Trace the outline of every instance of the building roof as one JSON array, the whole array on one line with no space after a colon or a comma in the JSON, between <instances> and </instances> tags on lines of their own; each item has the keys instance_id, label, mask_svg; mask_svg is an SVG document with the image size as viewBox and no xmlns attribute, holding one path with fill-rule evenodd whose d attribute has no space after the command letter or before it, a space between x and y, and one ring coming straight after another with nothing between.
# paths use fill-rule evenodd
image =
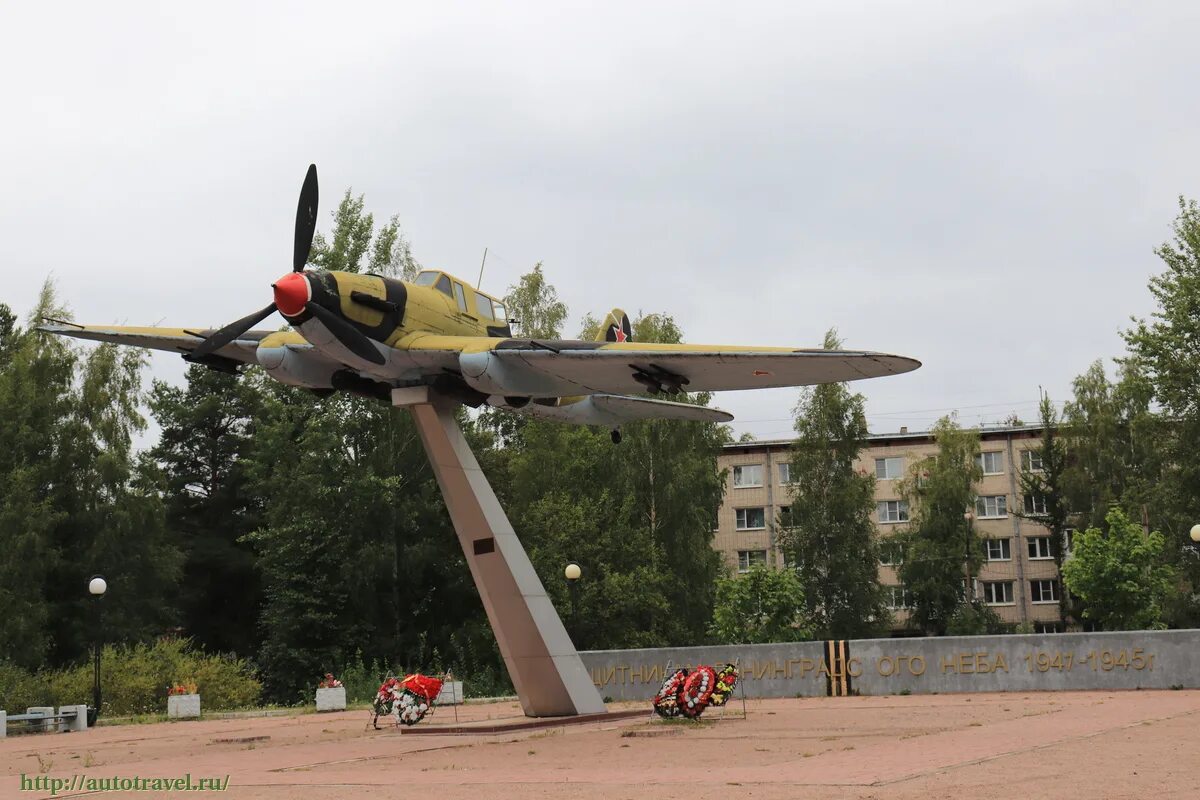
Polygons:
<instances>
[{"instance_id":1,"label":"building roof","mask_svg":"<svg viewBox=\"0 0 1200 800\"><path fill-rule=\"evenodd\" d=\"M979 431L982 439L1006 438L1015 434L1040 434L1043 429L1042 424L998 425L986 425L973 429ZM902 441L921 442L932 442L935 434L931 431L920 431L910 432L904 427L898 432L868 434L867 439L868 446ZM795 439L766 439L732 442L723 446L723 451L732 451L757 449L777 449L790 447Z\"/></svg>"}]
</instances>

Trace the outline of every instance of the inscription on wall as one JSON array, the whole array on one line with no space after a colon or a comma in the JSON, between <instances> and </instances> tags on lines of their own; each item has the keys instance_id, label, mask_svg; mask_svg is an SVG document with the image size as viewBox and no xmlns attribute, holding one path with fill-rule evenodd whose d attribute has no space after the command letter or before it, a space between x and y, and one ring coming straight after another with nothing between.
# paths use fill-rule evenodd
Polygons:
<instances>
[{"instance_id":1,"label":"inscription on wall","mask_svg":"<svg viewBox=\"0 0 1200 800\"><path fill-rule=\"evenodd\" d=\"M594 682L604 695L619 699L650 698L667 675L677 667L730 662L738 664L747 696L780 696L842 694L887 694L901 691L930 692L1136 688L1200 687L1200 660L1191 656L1200 650L1200 630L1114 633L864 640L652 650L600 651L581 654Z\"/></svg>"}]
</instances>

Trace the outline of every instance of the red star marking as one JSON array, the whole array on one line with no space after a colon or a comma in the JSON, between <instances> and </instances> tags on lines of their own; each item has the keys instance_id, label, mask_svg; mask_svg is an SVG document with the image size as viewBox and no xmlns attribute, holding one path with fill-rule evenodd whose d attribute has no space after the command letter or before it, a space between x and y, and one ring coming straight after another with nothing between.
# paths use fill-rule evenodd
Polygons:
<instances>
[{"instance_id":1,"label":"red star marking","mask_svg":"<svg viewBox=\"0 0 1200 800\"><path fill-rule=\"evenodd\" d=\"M620 325L614 325L615 335L615 342L625 342L628 338Z\"/></svg>"}]
</instances>

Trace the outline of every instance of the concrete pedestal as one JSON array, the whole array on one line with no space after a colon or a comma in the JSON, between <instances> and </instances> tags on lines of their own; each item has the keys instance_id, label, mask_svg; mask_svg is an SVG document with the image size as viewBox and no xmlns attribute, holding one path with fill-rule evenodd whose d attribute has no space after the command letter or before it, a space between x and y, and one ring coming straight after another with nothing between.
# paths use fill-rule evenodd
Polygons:
<instances>
[{"instance_id":1,"label":"concrete pedestal","mask_svg":"<svg viewBox=\"0 0 1200 800\"><path fill-rule=\"evenodd\" d=\"M347 706L345 686L340 687L322 688L317 688L315 698L316 708L317 712L336 711L344 711Z\"/></svg>"},{"instance_id":2,"label":"concrete pedestal","mask_svg":"<svg viewBox=\"0 0 1200 800\"><path fill-rule=\"evenodd\" d=\"M59 707L59 714L61 715L73 712L75 716L63 719L63 724L67 731L87 731L87 705L72 705Z\"/></svg>"},{"instance_id":3,"label":"concrete pedestal","mask_svg":"<svg viewBox=\"0 0 1200 800\"><path fill-rule=\"evenodd\" d=\"M393 405L409 407L442 492L454 526L506 666L526 716L534 717L603 713L607 710L522 546L460 430L454 414L458 404L442 399L422 387L414 389L398 389L393 392Z\"/></svg>"},{"instance_id":4,"label":"concrete pedestal","mask_svg":"<svg viewBox=\"0 0 1200 800\"><path fill-rule=\"evenodd\" d=\"M50 732L57 731L59 727L59 721L52 719L55 713L55 707L28 707L26 713L29 714L39 714L47 717L48 719L31 724L31 729L43 732Z\"/></svg>"},{"instance_id":5,"label":"concrete pedestal","mask_svg":"<svg viewBox=\"0 0 1200 800\"><path fill-rule=\"evenodd\" d=\"M198 719L201 715L201 700L199 694L189 694L185 695L168 695L168 719Z\"/></svg>"}]
</instances>

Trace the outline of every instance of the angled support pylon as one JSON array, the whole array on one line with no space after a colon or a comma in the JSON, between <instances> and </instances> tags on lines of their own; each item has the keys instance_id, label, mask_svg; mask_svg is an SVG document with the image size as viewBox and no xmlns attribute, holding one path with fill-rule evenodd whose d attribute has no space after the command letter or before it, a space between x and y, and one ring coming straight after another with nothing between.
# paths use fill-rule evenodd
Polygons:
<instances>
[{"instance_id":1,"label":"angled support pylon","mask_svg":"<svg viewBox=\"0 0 1200 800\"><path fill-rule=\"evenodd\" d=\"M462 433L454 414L456 404L439 398L425 387L393 390L392 404L409 408L430 461L504 661L527 717L566 716L606 712L604 704L581 660L528 557Z\"/></svg>"}]
</instances>

